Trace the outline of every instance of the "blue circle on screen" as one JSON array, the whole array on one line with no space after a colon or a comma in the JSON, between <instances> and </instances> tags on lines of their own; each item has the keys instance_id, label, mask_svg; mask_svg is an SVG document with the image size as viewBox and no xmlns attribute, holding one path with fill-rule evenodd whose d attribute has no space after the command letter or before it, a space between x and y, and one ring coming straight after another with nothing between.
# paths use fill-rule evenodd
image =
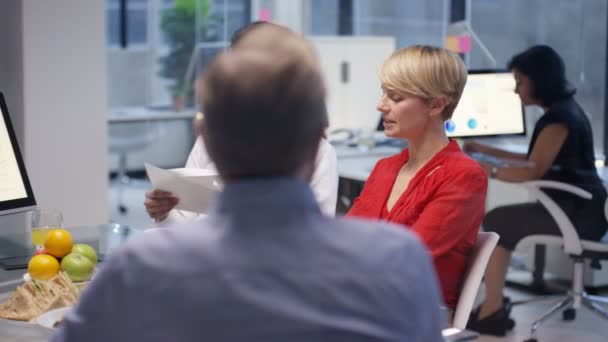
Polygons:
<instances>
[{"instance_id":1,"label":"blue circle on screen","mask_svg":"<svg viewBox=\"0 0 608 342\"><path fill-rule=\"evenodd\" d=\"M468 126L470 129L474 129L477 128L477 124L478 124L476 119L472 118L468 120Z\"/></svg>"},{"instance_id":2,"label":"blue circle on screen","mask_svg":"<svg viewBox=\"0 0 608 342\"><path fill-rule=\"evenodd\" d=\"M456 126L454 122L450 120L447 120L445 124L445 128L447 132L451 133L455 131Z\"/></svg>"}]
</instances>

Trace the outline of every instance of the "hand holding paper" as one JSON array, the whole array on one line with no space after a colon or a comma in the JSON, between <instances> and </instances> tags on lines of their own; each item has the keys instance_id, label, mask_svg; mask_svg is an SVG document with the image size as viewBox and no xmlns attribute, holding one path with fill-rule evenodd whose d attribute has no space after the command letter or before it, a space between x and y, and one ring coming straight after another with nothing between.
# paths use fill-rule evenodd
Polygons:
<instances>
[{"instance_id":1,"label":"hand holding paper","mask_svg":"<svg viewBox=\"0 0 608 342\"><path fill-rule=\"evenodd\" d=\"M148 163L145 166L148 176L152 184L155 189L168 191L180 200L175 208L198 213L205 213L209 206L216 191L221 190L221 184L218 176L216 172L202 169L174 169L168 170L162 169Z\"/></svg>"}]
</instances>

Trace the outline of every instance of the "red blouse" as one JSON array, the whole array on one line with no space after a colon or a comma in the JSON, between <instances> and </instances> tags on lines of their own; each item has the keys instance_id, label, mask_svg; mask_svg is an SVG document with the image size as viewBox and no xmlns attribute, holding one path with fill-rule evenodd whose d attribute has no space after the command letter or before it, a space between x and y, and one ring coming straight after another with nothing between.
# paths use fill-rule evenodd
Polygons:
<instances>
[{"instance_id":1,"label":"red blouse","mask_svg":"<svg viewBox=\"0 0 608 342\"><path fill-rule=\"evenodd\" d=\"M459 295L464 272L470 252L475 242L485 211L485 202L487 191L487 177L480 165L464 154L455 141L451 140L448 145L439 152L421 169L417 172L390 211L385 206L399 171L409 158L409 152L406 148L402 153L378 161L366 182L363 191L355 201L347 215L367 218L380 219L404 225L416 232L432 254L446 305L451 308L455 308Z\"/></svg>"}]
</instances>

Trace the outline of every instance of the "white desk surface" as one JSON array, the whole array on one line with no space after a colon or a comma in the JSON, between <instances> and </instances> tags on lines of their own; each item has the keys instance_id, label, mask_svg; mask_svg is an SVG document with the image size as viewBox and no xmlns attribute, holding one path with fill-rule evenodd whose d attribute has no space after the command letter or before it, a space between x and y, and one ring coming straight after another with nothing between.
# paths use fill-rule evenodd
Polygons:
<instances>
[{"instance_id":1,"label":"white desk surface","mask_svg":"<svg viewBox=\"0 0 608 342\"><path fill-rule=\"evenodd\" d=\"M127 107L125 108L116 108L111 110L107 118L108 123L133 123L137 122L160 121L183 120L190 120L194 118L197 112L193 109L185 110L180 112L176 112L172 110L149 109L144 107Z\"/></svg>"},{"instance_id":2,"label":"white desk surface","mask_svg":"<svg viewBox=\"0 0 608 342\"><path fill-rule=\"evenodd\" d=\"M358 181L365 182L378 160L401 152L401 148L386 146L382 146L376 147L368 151L357 148L359 147L335 146L338 162L338 173L340 178L346 178Z\"/></svg>"},{"instance_id":3,"label":"white desk surface","mask_svg":"<svg viewBox=\"0 0 608 342\"><path fill-rule=\"evenodd\" d=\"M365 182L371 171L378 160L401 152L401 149L395 147L385 146L376 147L368 151L355 147L350 147L342 145L335 146L338 162L338 173L340 178L346 178L358 181ZM490 145L498 146L516 152L525 153L527 150L527 145L523 142L509 142L505 140L503 141L494 141ZM598 167L597 169L600 177L608 184L608 167Z\"/></svg>"},{"instance_id":4,"label":"white desk surface","mask_svg":"<svg viewBox=\"0 0 608 342\"><path fill-rule=\"evenodd\" d=\"M606 184L608 184L608 167L601 166L603 167L597 167L597 170L600 177L604 182Z\"/></svg>"},{"instance_id":5,"label":"white desk surface","mask_svg":"<svg viewBox=\"0 0 608 342\"><path fill-rule=\"evenodd\" d=\"M342 145L335 146L338 162L338 171L339 177L364 182L366 181L377 161L381 159L401 152L401 149L393 146L378 146L368 151L357 147L350 147ZM516 152L525 153L527 150L527 144L524 137L515 139L497 138L480 139L479 142L507 149Z\"/></svg>"}]
</instances>

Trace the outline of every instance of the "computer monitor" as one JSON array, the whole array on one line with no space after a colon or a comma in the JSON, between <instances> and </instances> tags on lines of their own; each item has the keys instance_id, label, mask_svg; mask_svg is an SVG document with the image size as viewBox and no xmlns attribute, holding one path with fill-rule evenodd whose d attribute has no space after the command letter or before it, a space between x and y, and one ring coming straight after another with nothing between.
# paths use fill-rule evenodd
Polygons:
<instances>
[{"instance_id":1,"label":"computer monitor","mask_svg":"<svg viewBox=\"0 0 608 342\"><path fill-rule=\"evenodd\" d=\"M28 210L34 208L36 203L20 151L5 100L4 96L0 92L0 194L0 219L5 215Z\"/></svg>"},{"instance_id":2,"label":"computer monitor","mask_svg":"<svg viewBox=\"0 0 608 342\"><path fill-rule=\"evenodd\" d=\"M4 96L0 92L0 267L7 269L13 269L26 268L32 253L33 248L27 231L28 219L27 210L35 208L36 203L21 155Z\"/></svg>"},{"instance_id":3,"label":"computer monitor","mask_svg":"<svg viewBox=\"0 0 608 342\"><path fill-rule=\"evenodd\" d=\"M457 138L514 135L525 135L526 131L523 106L519 97L514 91L515 87L515 80L512 73L504 70L474 70L469 72L466 84L461 99L450 120L446 121L445 127L448 136Z\"/></svg>"}]
</instances>

